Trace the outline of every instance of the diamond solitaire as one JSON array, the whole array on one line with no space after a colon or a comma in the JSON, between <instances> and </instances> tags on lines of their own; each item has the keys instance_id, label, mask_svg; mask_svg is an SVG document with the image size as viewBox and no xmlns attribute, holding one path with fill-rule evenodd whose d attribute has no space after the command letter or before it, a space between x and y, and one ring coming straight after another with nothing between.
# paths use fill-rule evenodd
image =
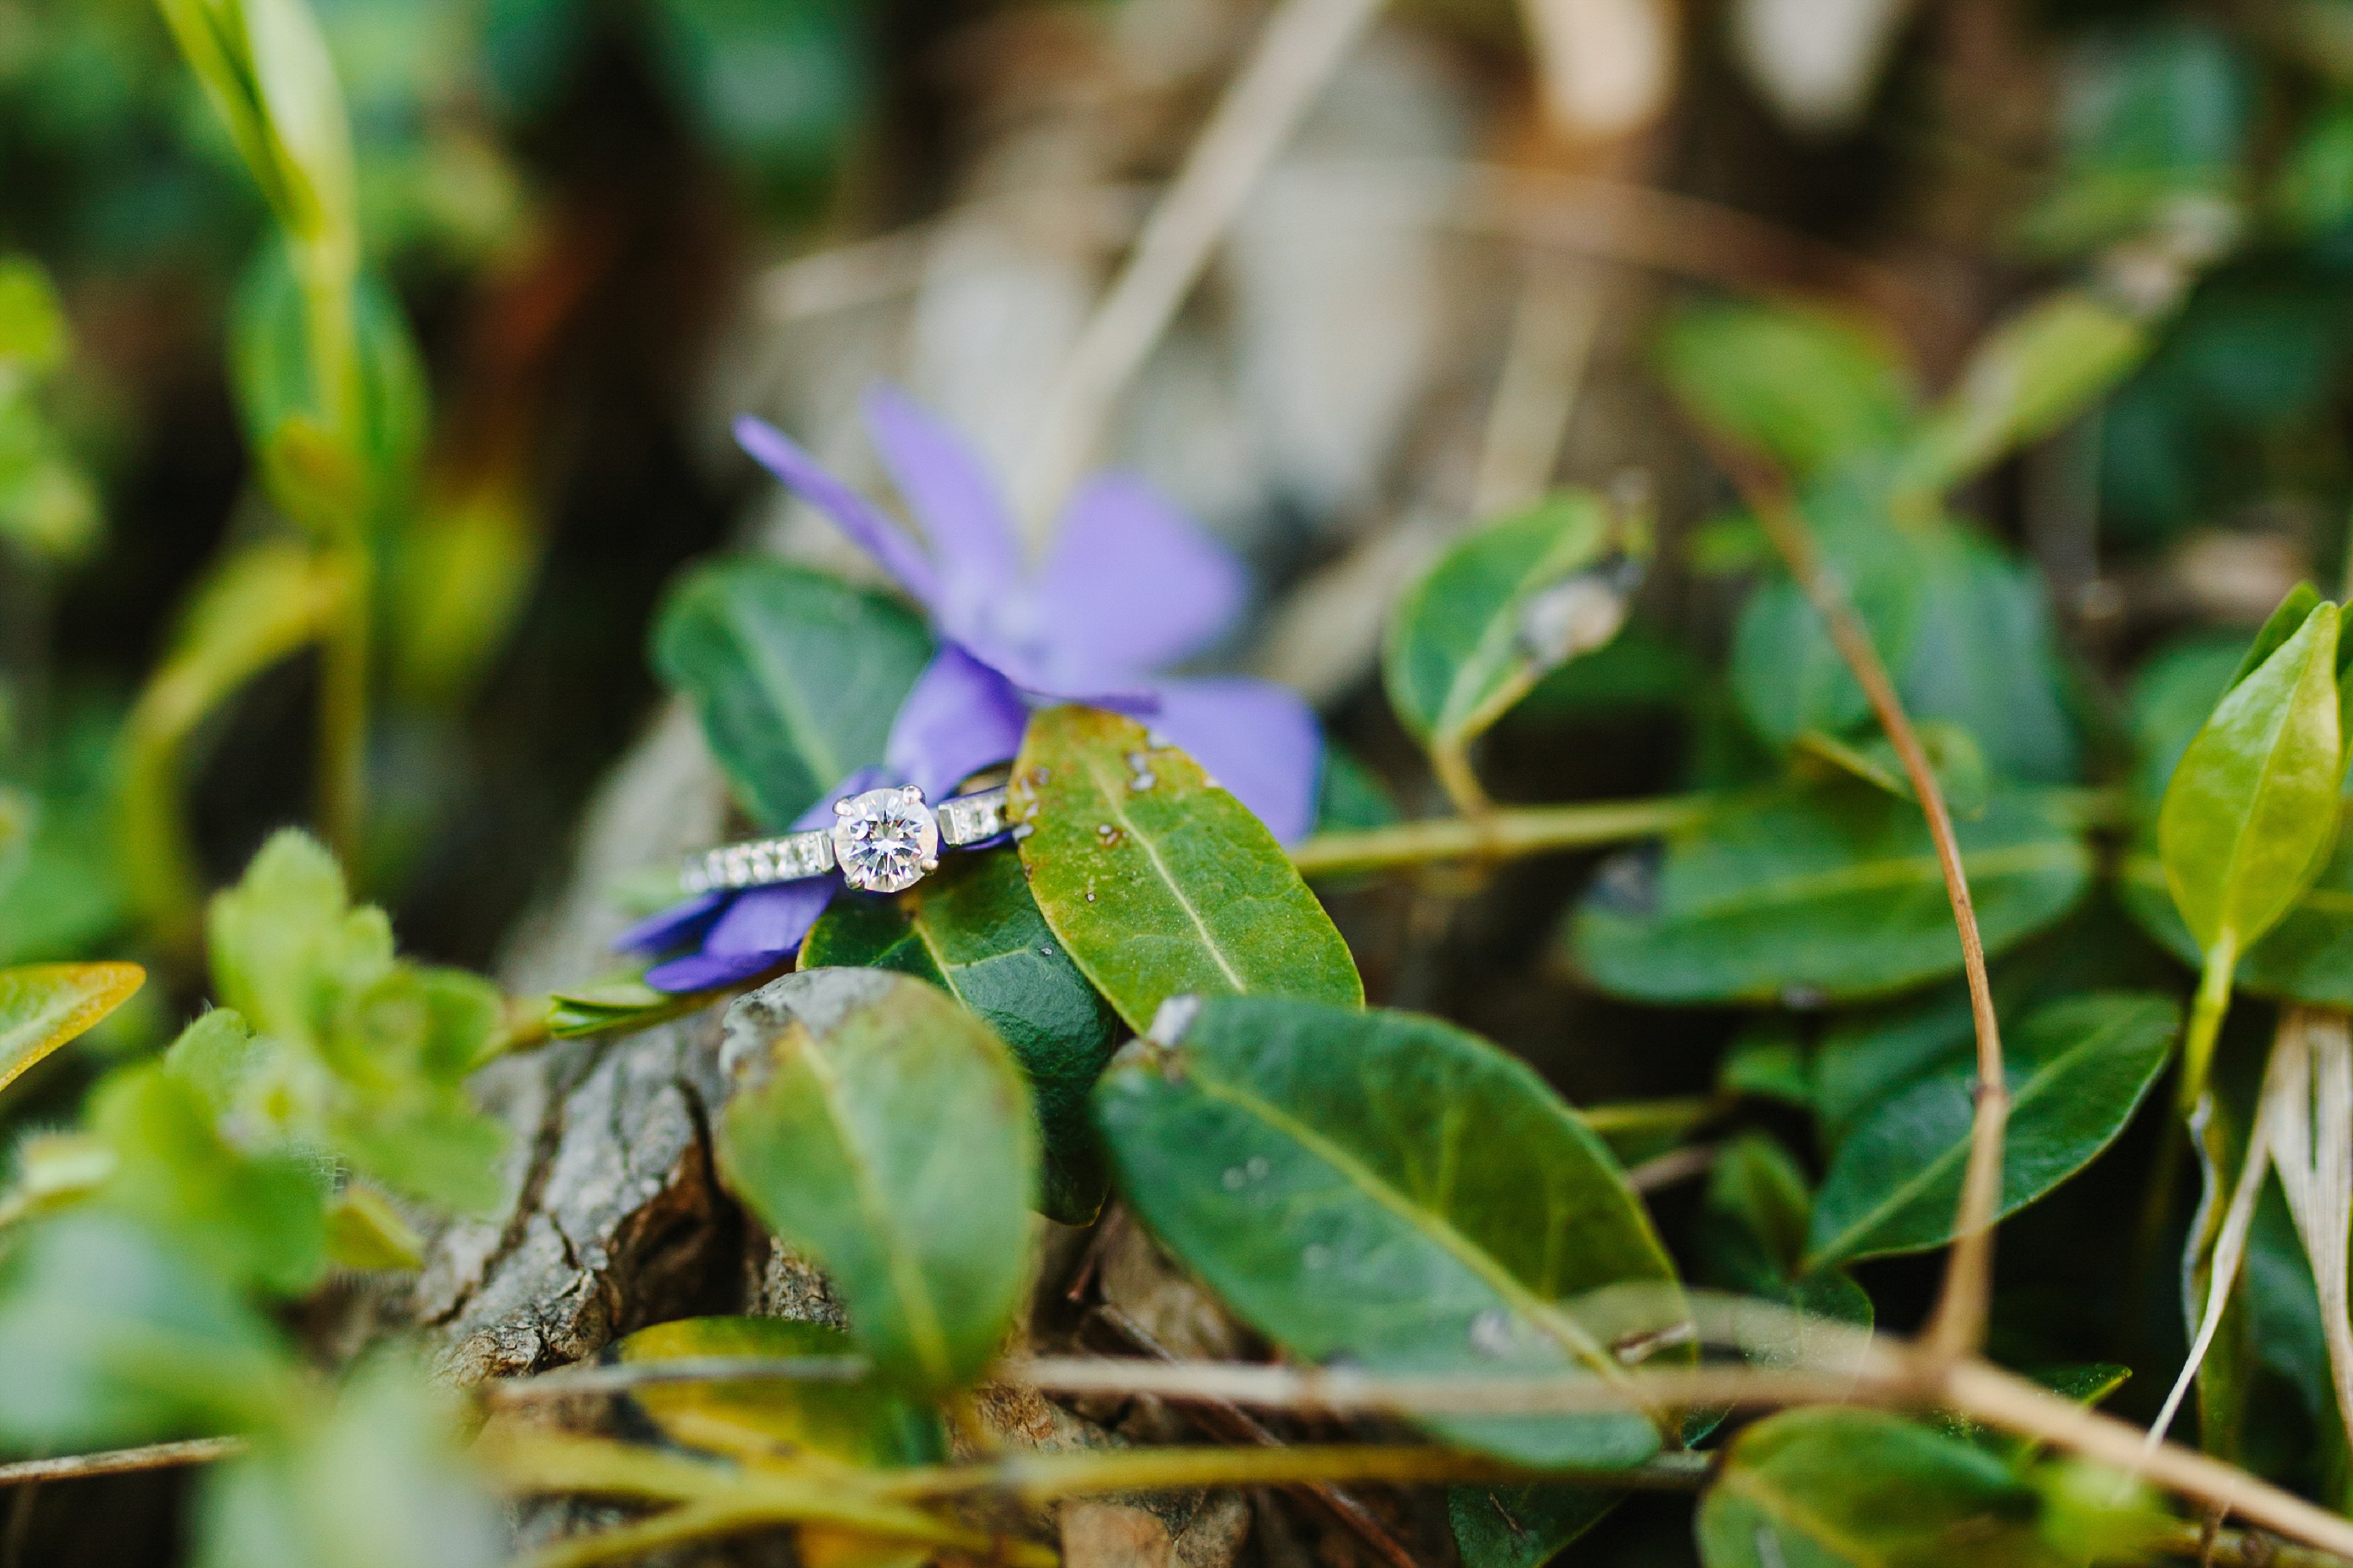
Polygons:
<instances>
[{"instance_id":1,"label":"diamond solitaire","mask_svg":"<svg viewBox=\"0 0 2353 1568\"><path fill-rule=\"evenodd\" d=\"M866 891L892 894L912 886L938 865L939 826L919 787L910 786L871 791L835 804L837 819L830 832L835 859L848 886Z\"/></svg>"}]
</instances>

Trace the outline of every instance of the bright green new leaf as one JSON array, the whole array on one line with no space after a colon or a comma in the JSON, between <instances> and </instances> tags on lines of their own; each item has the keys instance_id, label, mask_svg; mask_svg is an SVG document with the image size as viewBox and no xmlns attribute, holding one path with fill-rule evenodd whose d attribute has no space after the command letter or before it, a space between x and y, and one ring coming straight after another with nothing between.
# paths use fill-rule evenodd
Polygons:
<instances>
[{"instance_id":1,"label":"bright green new leaf","mask_svg":"<svg viewBox=\"0 0 2353 1568\"><path fill-rule=\"evenodd\" d=\"M2166 997L2131 993L2093 993L2053 1003L2034 1013L2006 1044L2005 1062L2012 1100L2005 1133L2003 1175L1996 1218L2006 1217L2049 1193L2089 1163L2119 1135L2168 1060L2179 1031L2179 1009ZM1930 1075L1883 1102L1840 1143L1814 1206L1807 1244L1808 1267L1940 1247L1951 1239L1968 1154L1973 1110L1973 1063Z\"/></svg>"},{"instance_id":2,"label":"bright green new leaf","mask_svg":"<svg viewBox=\"0 0 2353 1568\"><path fill-rule=\"evenodd\" d=\"M658 614L653 640L653 662L664 680L694 706L712 750L745 807L766 827L785 827L856 768L881 763L892 716L932 655L930 640L918 619L896 605L825 575L762 557L697 567L670 591Z\"/></svg>"},{"instance_id":3,"label":"bright green new leaf","mask_svg":"<svg viewBox=\"0 0 2353 1568\"><path fill-rule=\"evenodd\" d=\"M279 218L292 237L332 256L348 259L357 254L356 195L350 135L340 89L323 36L305 0L225 0L226 5L242 11L247 50L259 109L269 135L277 178L262 182L279 205Z\"/></svg>"},{"instance_id":4,"label":"bright green new leaf","mask_svg":"<svg viewBox=\"0 0 2353 1568\"><path fill-rule=\"evenodd\" d=\"M1038 1183L1037 1138L1019 1068L1002 1040L936 987L900 974L872 970L822 970L787 976L737 1002L729 1012L729 1055L747 1079L726 1109L717 1137L720 1167L730 1189L781 1241L821 1265L842 1298L857 1339L886 1378L911 1390L936 1395L967 1384L996 1352L1023 1298L1031 1272L1028 1212Z\"/></svg>"},{"instance_id":5,"label":"bright green new leaf","mask_svg":"<svg viewBox=\"0 0 2353 1568\"><path fill-rule=\"evenodd\" d=\"M1450 548L1399 600L1387 626L1382 669L1391 706L1409 730L1431 745L1459 747L1491 726L1549 669L1609 639L1623 621L1624 588L1597 566L1612 543L1610 511L1599 496L1563 490L1526 511L1484 525Z\"/></svg>"},{"instance_id":6,"label":"bright green new leaf","mask_svg":"<svg viewBox=\"0 0 2353 1568\"><path fill-rule=\"evenodd\" d=\"M1798 1001L1812 1005L1888 994L1960 969L1961 952L1933 845L1917 807L1873 790L1850 786L1764 795L1725 808L1668 837L1662 862L1648 850L1630 851L1605 866L1567 928L1571 954L1587 975L1606 991L1651 1002ZM2091 856L2060 796L2006 789L1994 793L1982 817L1955 824L1985 943L1997 952L2060 919L2089 886Z\"/></svg>"},{"instance_id":7,"label":"bright green new leaf","mask_svg":"<svg viewBox=\"0 0 2353 1568\"><path fill-rule=\"evenodd\" d=\"M1153 743L1143 726L1117 714L1065 706L1032 717L1014 773L1008 808L1032 895L1066 952L1133 1029L1147 1029L1162 1004L1175 995L1262 993L1357 1005L1364 993L1352 956L1331 921L1265 826L1179 749Z\"/></svg>"},{"instance_id":8,"label":"bright green new leaf","mask_svg":"<svg viewBox=\"0 0 2353 1568\"><path fill-rule=\"evenodd\" d=\"M945 989L1008 1044L1029 1079L1045 1153L1039 1205L1048 1216L1070 1225L1092 1223L1106 1193L1104 1167L1087 1110L1088 1095L1112 1051L1118 1018L1061 948L1031 897L1016 855L993 851L952 858L938 872L895 899L837 898L802 944L798 963L805 969L836 966L884 968L913 975Z\"/></svg>"},{"instance_id":9,"label":"bright green new leaf","mask_svg":"<svg viewBox=\"0 0 2353 1568\"><path fill-rule=\"evenodd\" d=\"M2234 986L2253 994L2288 999L2317 1006L2353 1009L2353 839L2342 836L2312 887L2237 961ZM2157 858L2138 853L2124 857L2115 886L2120 900L2146 932L2191 966L2200 963L2203 955L2179 912Z\"/></svg>"},{"instance_id":10,"label":"bright green new leaf","mask_svg":"<svg viewBox=\"0 0 2353 1568\"><path fill-rule=\"evenodd\" d=\"M16 1452L76 1453L265 1426L295 1396L297 1373L292 1356L273 1326L242 1301L227 1283L122 1215L85 1207L28 1226L0 1257L0 1363L8 1367L8 1397L0 1400L0 1446Z\"/></svg>"},{"instance_id":11,"label":"bright green new leaf","mask_svg":"<svg viewBox=\"0 0 2353 1568\"><path fill-rule=\"evenodd\" d=\"M45 964L0 969L0 1089L61 1047L90 1029L139 989L146 975L142 968L130 963Z\"/></svg>"},{"instance_id":12,"label":"bright green new leaf","mask_svg":"<svg viewBox=\"0 0 2353 1568\"><path fill-rule=\"evenodd\" d=\"M939 1463L947 1450L938 1413L867 1380L770 1378L747 1381L645 1385L632 1391L631 1401L667 1437L684 1446L745 1458L773 1458L804 1447L860 1468ZM671 1321L641 1330L618 1342L614 1353L623 1364L653 1363L684 1358L849 1358L858 1352L853 1336L828 1324L760 1317L707 1317Z\"/></svg>"},{"instance_id":13,"label":"bright green new leaf","mask_svg":"<svg viewBox=\"0 0 2353 1568\"><path fill-rule=\"evenodd\" d=\"M1674 1271L1639 1203L1598 1138L1528 1068L1482 1040L1434 1019L1277 997L1208 998L1178 1037L1139 1043L1118 1058L1096 1091L1096 1110L1126 1199L1161 1242L1239 1315L1299 1361L1429 1375L1620 1374L1617 1359L1577 1300L1612 1286L1643 1286L1671 1297ZM1632 1407L1620 1412L1546 1417L1431 1416L1422 1423L1449 1440L1534 1464L1630 1465L1657 1450L1660 1431Z\"/></svg>"},{"instance_id":14,"label":"bright green new leaf","mask_svg":"<svg viewBox=\"0 0 2353 1568\"><path fill-rule=\"evenodd\" d=\"M103 1192L110 1206L137 1218L230 1281L285 1297L298 1296L317 1283L326 1268L328 1174L315 1155L285 1149L248 1152L233 1146L221 1133L215 1107L202 1089L161 1062L147 1062L116 1074L95 1092L90 1112L90 1128L115 1155L115 1168Z\"/></svg>"},{"instance_id":15,"label":"bright green new leaf","mask_svg":"<svg viewBox=\"0 0 2353 1568\"><path fill-rule=\"evenodd\" d=\"M638 981L620 980L556 993L550 997L549 1031L552 1038L569 1039L612 1034L632 1034L707 1006L716 993L673 994L658 992Z\"/></svg>"},{"instance_id":16,"label":"bright green new leaf","mask_svg":"<svg viewBox=\"0 0 2353 1568\"><path fill-rule=\"evenodd\" d=\"M2225 694L2175 769L2158 817L2158 852L2176 904L2202 952L2242 952L2289 910L2318 877L2335 840L2344 769L2337 671L2338 611L2326 602L2311 611L2301 626Z\"/></svg>"},{"instance_id":17,"label":"bright green new leaf","mask_svg":"<svg viewBox=\"0 0 2353 1568\"><path fill-rule=\"evenodd\" d=\"M2080 415L2123 380L2146 356L2152 339L2146 322L2085 290L2059 290L2021 311L1982 340L1956 387L1932 412L1904 462L1903 481L1923 494L1940 495L1987 468L2007 453L2047 435Z\"/></svg>"},{"instance_id":18,"label":"bright green new leaf","mask_svg":"<svg viewBox=\"0 0 2353 1568\"><path fill-rule=\"evenodd\" d=\"M2034 1535L2041 1498L2003 1462L1978 1447L1885 1411L1831 1406L1787 1411L1747 1426L1731 1445L1725 1463L1702 1500L1695 1527L1704 1568L2063 1568L2060 1557Z\"/></svg>"},{"instance_id":19,"label":"bright green new leaf","mask_svg":"<svg viewBox=\"0 0 2353 1568\"><path fill-rule=\"evenodd\" d=\"M338 1193L325 1212L327 1254L333 1263L342 1268L364 1270L406 1270L423 1268L424 1240L384 1196L366 1187L352 1183Z\"/></svg>"},{"instance_id":20,"label":"bright green new leaf","mask_svg":"<svg viewBox=\"0 0 2353 1568\"><path fill-rule=\"evenodd\" d=\"M1658 345L1662 372L1676 397L1700 424L1725 439L1770 457L1794 478L1804 479L1832 467L1890 449L1913 424L1916 392L1892 345L1863 321L1815 310L1747 305L1713 305L1684 310L1671 317Z\"/></svg>"}]
</instances>

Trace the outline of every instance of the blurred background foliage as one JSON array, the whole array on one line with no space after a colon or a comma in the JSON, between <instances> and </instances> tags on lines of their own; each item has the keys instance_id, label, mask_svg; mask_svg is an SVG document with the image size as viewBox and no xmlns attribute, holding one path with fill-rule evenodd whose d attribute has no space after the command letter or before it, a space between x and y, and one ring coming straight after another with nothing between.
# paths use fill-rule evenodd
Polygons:
<instances>
[{"instance_id":1,"label":"blurred background foliage","mask_svg":"<svg viewBox=\"0 0 2353 1568\"><path fill-rule=\"evenodd\" d=\"M1119 421L1113 442L1251 558L1265 611L1240 659L1299 684L1412 814L1444 798L1380 696L1373 652L1393 592L1454 532L1567 479L1610 490L1639 472L1661 541L1625 636L1543 683L1487 740L1488 786L1514 802L1619 796L1762 776L1810 721L1742 681L1738 608L1765 556L1675 400L1737 429L1743 384L1767 389L1776 458L1834 510L1847 457L1905 445L1991 323L2087 272L2149 311L2113 393L1997 460L1937 474L1935 540L1964 617L2021 616L1977 739L1998 773L2053 783L2116 773L2129 673L2162 652L2137 703L2200 710L2228 668L2185 638L2257 623L2297 576L2344 573L2353 468L2353 0L2273 5L1751 0L1409 0L1335 84ZM353 878L421 956L487 969L526 910L557 894L592 787L657 710L644 651L649 613L678 564L732 540L825 556L723 443L738 406L776 414L824 450L867 380L893 374L1001 453L1150 185L1171 171L1264 10L1228 0L317 0L352 124L369 435L407 474L371 543L365 814ZM118 1052L161 1043L200 990L201 965L122 851L142 701L174 736L162 785L189 826L195 884L221 886L280 824L316 819L320 664L215 567L283 526L290 481L264 473L289 371L271 356L272 213L151 0L0 0L0 963L135 955L162 980L107 1027ZM1706 1088L1704 1057L1568 1049L1570 1040L1730 1036L1733 1014L1635 1012L1550 973L1547 939L1572 882L1555 866L1507 869L1477 891L1425 878L1339 900L1374 994L1461 1018L1529 1055L1582 1100ZM1785 293L1794 269L1873 318L1823 333L1762 326L1722 293ZM1609 238L1606 192L1644 186L1690 202L1644 244ZM1562 403L1514 447L1516 355ZM60 1058L19 1114L60 1115L90 1070ZM182 659L211 625L259 639L233 670ZM1522 178L1504 197L1445 206L1469 169ZM2077 917L2146 969L2114 908ZM2200 264L2191 278L2145 253L2153 233ZM1368 198L1316 170L1395 176ZM1976 721L1962 670L1948 717Z\"/></svg>"}]
</instances>

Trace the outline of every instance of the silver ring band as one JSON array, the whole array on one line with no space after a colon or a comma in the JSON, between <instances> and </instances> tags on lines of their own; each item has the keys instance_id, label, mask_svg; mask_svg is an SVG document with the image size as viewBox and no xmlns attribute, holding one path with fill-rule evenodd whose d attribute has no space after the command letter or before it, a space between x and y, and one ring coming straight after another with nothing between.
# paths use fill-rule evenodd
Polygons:
<instances>
[{"instance_id":1,"label":"silver ring band","mask_svg":"<svg viewBox=\"0 0 2353 1568\"><path fill-rule=\"evenodd\" d=\"M806 830L724 846L689 859L681 874L689 894L769 886L818 876L839 868L850 887L871 891L895 892L912 885L935 867L938 849L964 847L1004 833L1007 790L1002 786L943 802L935 809L925 805L919 788L906 786L869 792L836 804L837 822L831 828Z\"/></svg>"}]
</instances>

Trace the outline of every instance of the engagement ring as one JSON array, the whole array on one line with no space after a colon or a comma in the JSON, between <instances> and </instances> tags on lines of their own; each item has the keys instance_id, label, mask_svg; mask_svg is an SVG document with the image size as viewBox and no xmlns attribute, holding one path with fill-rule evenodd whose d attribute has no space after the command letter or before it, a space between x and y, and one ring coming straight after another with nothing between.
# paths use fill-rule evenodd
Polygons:
<instances>
[{"instance_id":1,"label":"engagement ring","mask_svg":"<svg viewBox=\"0 0 2353 1568\"><path fill-rule=\"evenodd\" d=\"M849 887L878 894L904 890L936 868L941 849L969 847L1005 832L1006 790L1001 786L928 805L919 786L876 789L836 802L834 826L723 846L692 858L684 869L683 883L690 893L762 887L819 876L838 868Z\"/></svg>"}]
</instances>

